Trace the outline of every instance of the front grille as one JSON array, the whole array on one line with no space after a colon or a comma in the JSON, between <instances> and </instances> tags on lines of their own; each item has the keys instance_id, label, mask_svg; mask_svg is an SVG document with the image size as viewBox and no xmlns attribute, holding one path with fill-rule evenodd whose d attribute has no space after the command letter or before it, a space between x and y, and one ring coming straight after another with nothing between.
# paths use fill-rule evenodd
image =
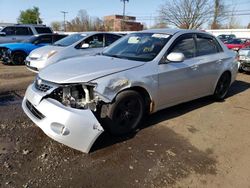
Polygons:
<instances>
[{"instance_id":1,"label":"front grille","mask_svg":"<svg viewBox=\"0 0 250 188\"><path fill-rule=\"evenodd\" d=\"M33 115L37 118L41 120L46 117L40 112L27 100L26 101L26 106Z\"/></svg>"},{"instance_id":2,"label":"front grille","mask_svg":"<svg viewBox=\"0 0 250 188\"><path fill-rule=\"evenodd\" d=\"M46 92L52 88L53 87L46 84L43 83L39 84L38 83L36 80L35 84L35 88L40 91L42 92Z\"/></svg>"}]
</instances>

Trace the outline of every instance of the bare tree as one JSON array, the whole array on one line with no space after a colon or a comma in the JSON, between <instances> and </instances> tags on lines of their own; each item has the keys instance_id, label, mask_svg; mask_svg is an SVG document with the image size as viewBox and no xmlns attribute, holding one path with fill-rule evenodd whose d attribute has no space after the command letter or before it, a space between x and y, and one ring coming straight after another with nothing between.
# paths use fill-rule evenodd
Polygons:
<instances>
[{"instance_id":1,"label":"bare tree","mask_svg":"<svg viewBox=\"0 0 250 188\"><path fill-rule=\"evenodd\" d=\"M214 0L214 4L213 17L211 25L211 29L218 29L222 27L222 21L226 20L228 17L229 16L225 13L227 12L226 9L227 9L223 1L224 0Z\"/></svg>"},{"instance_id":2,"label":"bare tree","mask_svg":"<svg viewBox=\"0 0 250 188\"><path fill-rule=\"evenodd\" d=\"M77 32L86 31L103 31L104 29L103 21L100 18L96 17L90 17L87 12L86 10L79 10L77 16L69 22L67 24L67 31L73 31Z\"/></svg>"},{"instance_id":3,"label":"bare tree","mask_svg":"<svg viewBox=\"0 0 250 188\"><path fill-rule=\"evenodd\" d=\"M210 20L211 16L211 4L209 0L176 0L174 1L167 1L160 9L160 18L162 19L163 23L165 22L171 25L178 26L176 27L187 29L195 29L199 28L202 24L206 23Z\"/></svg>"},{"instance_id":4,"label":"bare tree","mask_svg":"<svg viewBox=\"0 0 250 188\"><path fill-rule=\"evenodd\" d=\"M58 31L62 30L62 26L61 28L62 25L61 22L57 21L55 21L51 23L51 26L54 31Z\"/></svg>"}]
</instances>

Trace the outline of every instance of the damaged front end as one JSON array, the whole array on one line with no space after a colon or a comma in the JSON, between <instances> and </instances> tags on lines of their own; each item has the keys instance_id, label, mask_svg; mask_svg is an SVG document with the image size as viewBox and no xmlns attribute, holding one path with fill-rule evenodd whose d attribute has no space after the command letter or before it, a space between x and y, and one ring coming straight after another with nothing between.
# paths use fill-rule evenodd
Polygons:
<instances>
[{"instance_id":1,"label":"damaged front end","mask_svg":"<svg viewBox=\"0 0 250 188\"><path fill-rule=\"evenodd\" d=\"M37 78L35 82L28 87L22 105L24 111L34 123L40 127L47 135L55 140L68 146L86 153L88 153L94 142L104 130L93 113L96 111L99 100L98 96L95 96L94 91L95 84L68 84L70 85L63 84L59 85L47 82L38 78Z\"/></svg>"}]
</instances>

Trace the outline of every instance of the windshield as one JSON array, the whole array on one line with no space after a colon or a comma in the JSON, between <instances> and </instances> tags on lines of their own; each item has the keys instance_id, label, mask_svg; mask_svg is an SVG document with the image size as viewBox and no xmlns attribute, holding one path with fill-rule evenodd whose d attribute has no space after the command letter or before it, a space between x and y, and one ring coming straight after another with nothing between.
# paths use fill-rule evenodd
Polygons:
<instances>
[{"instance_id":1,"label":"windshield","mask_svg":"<svg viewBox=\"0 0 250 188\"><path fill-rule=\"evenodd\" d=\"M52 45L56 46L67 46L71 45L76 42L82 39L88 35L85 34L74 34L70 35L60 40L59 40Z\"/></svg>"},{"instance_id":2,"label":"windshield","mask_svg":"<svg viewBox=\"0 0 250 188\"><path fill-rule=\"evenodd\" d=\"M108 56L125 59L140 61L150 61L154 59L169 40L170 39L170 35L166 34L154 33L134 33L126 36L121 39L117 42L116 42L108 48L102 53L103 55Z\"/></svg>"}]
</instances>

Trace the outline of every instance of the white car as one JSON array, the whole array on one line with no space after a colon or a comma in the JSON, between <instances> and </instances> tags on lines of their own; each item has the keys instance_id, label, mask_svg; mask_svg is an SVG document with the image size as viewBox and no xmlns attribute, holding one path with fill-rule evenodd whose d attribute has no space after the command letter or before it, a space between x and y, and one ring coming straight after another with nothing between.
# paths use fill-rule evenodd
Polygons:
<instances>
[{"instance_id":1,"label":"white car","mask_svg":"<svg viewBox=\"0 0 250 188\"><path fill-rule=\"evenodd\" d=\"M158 30L147 30L127 35L114 43L99 55L84 57L72 58L47 67L39 73L34 83L29 86L22 103L23 110L33 122L37 125L49 136L59 142L83 152L89 152L92 145L101 133L105 130L117 135L128 133L137 129L145 115L154 113L164 108L206 96L211 95L217 100L222 100L226 95L230 86L234 82L237 72L237 63L236 54L213 36L207 33L193 30L177 30L162 29Z\"/></svg>"},{"instance_id":2,"label":"white car","mask_svg":"<svg viewBox=\"0 0 250 188\"><path fill-rule=\"evenodd\" d=\"M63 39L56 42L52 45L43 47L35 50L31 52L27 58L26 57L25 63L28 69L34 72L38 72L45 67L56 62L73 57L88 55L93 55L102 51L104 47L108 46L121 37L121 35L116 34L112 33L98 32L86 32L84 33L79 33L73 34L68 36Z\"/></svg>"}]
</instances>

